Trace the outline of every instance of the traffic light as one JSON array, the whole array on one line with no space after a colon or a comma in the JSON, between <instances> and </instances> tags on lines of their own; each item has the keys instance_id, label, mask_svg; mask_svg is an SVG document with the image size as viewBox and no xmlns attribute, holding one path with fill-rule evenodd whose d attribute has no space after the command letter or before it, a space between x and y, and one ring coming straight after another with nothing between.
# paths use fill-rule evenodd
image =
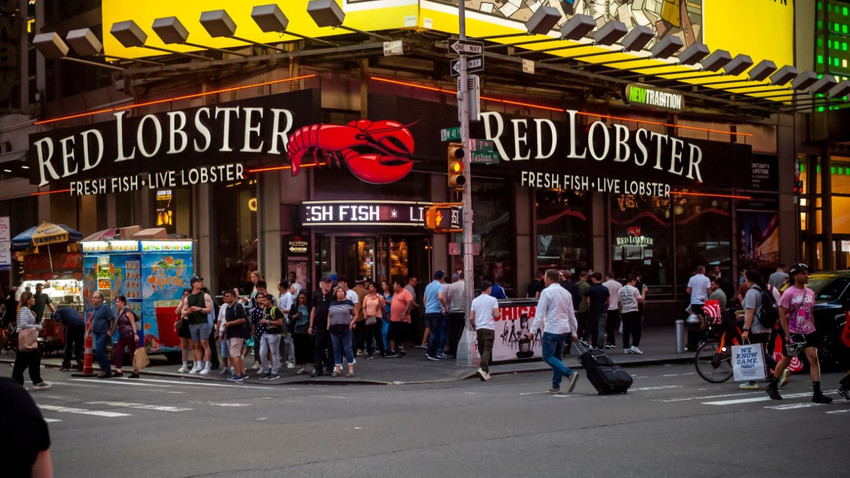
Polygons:
<instances>
[{"instance_id":1,"label":"traffic light","mask_svg":"<svg viewBox=\"0 0 850 478\"><path fill-rule=\"evenodd\" d=\"M462 143L456 143L454 142L449 144L448 149L448 184L449 188L458 191L462 191L465 185L466 179L463 175L464 169L464 165L463 161L465 154Z\"/></svg>"}]
</instances>

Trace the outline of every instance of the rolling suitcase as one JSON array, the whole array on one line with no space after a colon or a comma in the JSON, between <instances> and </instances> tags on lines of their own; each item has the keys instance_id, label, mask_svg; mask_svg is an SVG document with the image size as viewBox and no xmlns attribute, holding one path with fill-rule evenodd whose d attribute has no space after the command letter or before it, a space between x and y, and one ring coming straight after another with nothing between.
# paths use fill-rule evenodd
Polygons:
<instances>
[{"instance_id":1,"label":"rolling suitcase","mask_svg":"<svg viewBox=\"0 0 850 478\"><path fill-rule=\"evenodd\" d=\"M586 372L587 378L599 394L609 394L626 393L633 382L632 376L619 366L615 365L611 359L601 350L597 349L591 350L586 350L578 343L576 343L578 349L581 353L579 360Z\"/></svg>"}]
</instances>

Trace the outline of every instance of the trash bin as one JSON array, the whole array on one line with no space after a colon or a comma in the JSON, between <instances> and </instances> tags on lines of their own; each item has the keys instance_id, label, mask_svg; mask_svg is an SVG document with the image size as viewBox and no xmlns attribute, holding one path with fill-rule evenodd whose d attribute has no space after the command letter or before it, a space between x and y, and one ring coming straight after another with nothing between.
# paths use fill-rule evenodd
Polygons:
<instances>
[{"instance_id":1,"label":"trash bin","mask_svg":"<svg viewBox=\"0 0 850 478\"><path fill-rule=\"evenodd\" d=\"M686 349L687 337L687 328L684 320L679 319L675 321L675 330L676 338L675 349L676 353L684 353Z\"/></svg>"}]
</instances>

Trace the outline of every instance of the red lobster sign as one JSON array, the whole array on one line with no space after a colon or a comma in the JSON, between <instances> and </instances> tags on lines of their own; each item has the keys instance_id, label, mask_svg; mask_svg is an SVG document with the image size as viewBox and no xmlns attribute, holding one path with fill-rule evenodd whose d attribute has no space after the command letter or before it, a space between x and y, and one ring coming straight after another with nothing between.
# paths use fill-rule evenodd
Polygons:
<instances>
[{"instance_id":1,"label":"red lobster sign","mask_svg":"<svg viewBox=\"0 0 850 478\"><path fill-rule=\"evenodd\" d=\"M390 120L374 121L363 119L352 121L345 125L320 124L301 127L291 134L288 141L288 156L291 162L292 176L297 175L305 158L312 158L317 165L329 164L335 163L338 167L344 162L354 176L365 182L375 184L387 184L402 180L411 170L413 165L414 139L406 125Z\"/></svg>"}]
</instances>

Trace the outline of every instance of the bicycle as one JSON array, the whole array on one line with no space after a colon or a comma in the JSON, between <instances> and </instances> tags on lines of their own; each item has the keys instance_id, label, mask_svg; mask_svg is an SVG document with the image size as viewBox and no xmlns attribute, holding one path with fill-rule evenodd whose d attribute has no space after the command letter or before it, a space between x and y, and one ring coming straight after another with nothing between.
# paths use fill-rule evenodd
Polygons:
<instances>
[{"instance_id":1,"label":"bicycle","mask_svg":"<svg viewBox=\"0 0 850 478\"><path fill-rule=\"evenodd\" d=\"M741 330L733 323L728 323L731 319L725 316L720 323L706 324L706 338L700 342L694 360L696 370L699 376L710 383L723 383L733 377L731 345L741 345ZM735 330L735 335L730 335L731 330Z\"/></svg>"},{"instance_id":2,"label":"bicycle","mask_svg":"<svg viewBox=\"0 0 850 478\"><path fill-rule=\"evenodd\" d=\"M11 323L7 325L0 328L0 353L13 350L13 341L14 325Z\"/></svg>"}]
</instances>

